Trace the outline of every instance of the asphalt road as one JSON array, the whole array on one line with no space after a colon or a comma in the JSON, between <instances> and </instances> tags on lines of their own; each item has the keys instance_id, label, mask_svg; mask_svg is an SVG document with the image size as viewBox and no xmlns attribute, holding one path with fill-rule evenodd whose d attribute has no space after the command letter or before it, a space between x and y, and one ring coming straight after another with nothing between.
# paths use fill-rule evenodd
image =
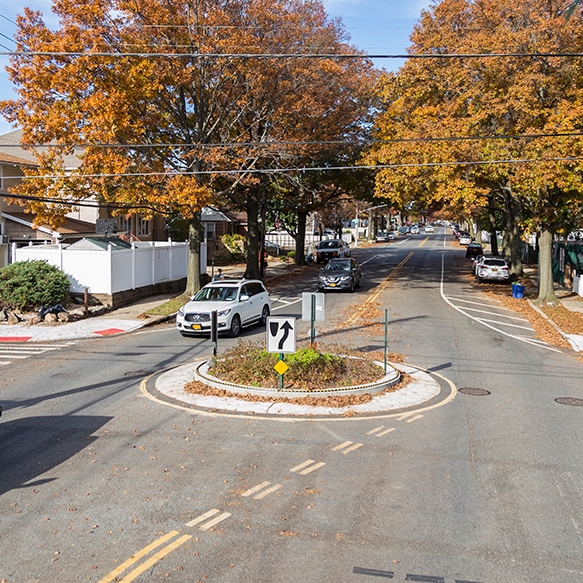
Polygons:
<instances>
[{"instance_id":1,"label":"asphalt road","mask_svg":"<svg viewBox=\"0 0 583 583\"><path fill-rule=\"evenodd\" d=\"M0 580L7 583L145 581L261 583L411 581L430 583L570 583L583 581L583 476L581 447L583 408L558 404L556 397L583 397L583 365L574 355L537 342L527 324L483 294L469 277L463 250L451 244L451 236L438 232L353 251L363 266L363 288L355 293L326 293L326 321L317 326L321 344L338 343L367 351L383 350L385 309L389 316L389 349L406 356L406 361L449 378L459 389L482 389L485 397L459 393L452 401L419 414L309 421L237 418L219 413L203 415L150 401L139 389L145 376L210 354L209 340L183 338L169 324L123 336L83 341L7 365L0 373L0 397L5 409L0 423ZM316 268L302 278L290 279L274 291L274 315L301 316L301 291L316 291ZM265 331L255 328L244 331L244 339L263 341ZM297 324L300 340L307 334L307 324ZM220 351L235 342L221 338Z\"/></svg>"}]
</instances>

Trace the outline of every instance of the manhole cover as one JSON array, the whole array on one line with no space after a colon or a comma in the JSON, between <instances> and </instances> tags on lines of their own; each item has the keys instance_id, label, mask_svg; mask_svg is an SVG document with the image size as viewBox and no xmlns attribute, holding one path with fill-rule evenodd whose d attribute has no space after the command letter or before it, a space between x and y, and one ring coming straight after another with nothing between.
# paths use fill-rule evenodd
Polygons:
<instances>
[{"instance_id":1,"label":"manhole cover","mask_svg":"<svg viewBox=\"0 0 583 583\"><path fill-rule=\"evenodd\" d=\"M562 397L555 399L556 402L563 405L583 407L583 399L579 398L569 397Z\"/></svg>"},{"instance_id":2,"label":"manhole cover","mask_svg":"<svg viewBox=\"0 0 583 583\"><path fill-rule=\"evenodd\" d=\"M474 396L486 396L491 394L490 391L484 389L476 388L471 388L467 387L465 388L461 388L457 391L463 394Z\"/></svg>"}]
</instances>

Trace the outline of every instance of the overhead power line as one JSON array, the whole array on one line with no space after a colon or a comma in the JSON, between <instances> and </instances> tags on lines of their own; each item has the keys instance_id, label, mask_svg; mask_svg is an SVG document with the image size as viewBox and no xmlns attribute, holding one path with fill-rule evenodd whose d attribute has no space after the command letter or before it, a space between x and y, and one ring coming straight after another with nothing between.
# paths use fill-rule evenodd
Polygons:
<instances>
[{"instance_id":1,"label":"overhead power line","mask_svg":"<svg viewBox=\"0 0 583 583\"><path fill-rule=\"evenodd\" d=\"M181 53L123 52L59 51L10 51L8 52L0 52L0 56L21 57L37 56L56 57L89 57L112 58L128 57L147 58L194 59L332 59L444 59L509 58L583 58L583 53L546 52L526 53L433 53L389 54L343 53Z\"/></svg>"},{"instance_id":2,"label":"overhead power line","mask_svg":"<svg viewBox=\"0 0 583 583\"><path fill-rule=\"evenodd\" d=\"M63 147L76 149L95 148L129 149L166 148L205 149L251 147L308 146L347 145L360 145L364 147L377 144L452 142L492 140L527 140L547 138L576 137L583 137L583 132L557 132L551 133L508 135L482 135L438 137L420 137L362 140L296 141L250 142L235 142L202 144L198 143L162 143L120 144L112 143L38 144L0 143L0 148L12 148L19 147L25 149L42 149Z\"/></svg>"},{"instance_id":3,"label":"overhead power line","mask_svg":"<svg viewBox=\"0 0 583 583\"><path fill-rule=\"evenodd\" d=\"M133 173L107 173L85 174L51 175L27 176L22 177L23 180L36 180L40 179L49 180L65 179L114 178L128 178L151 177L171 178L177 176L239 175L250 174L276 175L291 172L297 173L318 171L323 172L329 171L372 170L407 168L424 168L454 166L474 166L512 164L525 164L555 162L583 162L583 157L555 157L551 158L510 159L498 160L455 161L447 162L383 164L369 165L304 167L248 169L230 169L198 171L139 172Z\"/></svg>"}]
</instances>

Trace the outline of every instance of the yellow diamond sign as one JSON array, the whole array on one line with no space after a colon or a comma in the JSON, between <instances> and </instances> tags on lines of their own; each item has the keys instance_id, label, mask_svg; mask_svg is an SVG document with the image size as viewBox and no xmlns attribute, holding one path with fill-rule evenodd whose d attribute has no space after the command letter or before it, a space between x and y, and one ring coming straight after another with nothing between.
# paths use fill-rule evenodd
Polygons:
<instances>
[{"instance_id":1,"label":"yellow diamond sign","mask_svg":"<svg viewBox=\"0 0 583 583\"><path fill-rule=\"evenodd\" d=\"M288 369L289 368L287 364L282 360L281 360L277 362L277 363L274 367L276 371L277 372L281 375L283 375Z\"/></svg>"}]
</instances>

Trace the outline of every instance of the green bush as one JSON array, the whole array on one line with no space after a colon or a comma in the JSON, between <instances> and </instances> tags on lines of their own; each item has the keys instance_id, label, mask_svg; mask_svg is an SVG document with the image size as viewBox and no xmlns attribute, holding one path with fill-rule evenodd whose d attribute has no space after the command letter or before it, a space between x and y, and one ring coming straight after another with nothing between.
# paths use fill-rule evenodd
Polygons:
<instances>
[{"instance_id":1,"label":"green bush","mask_svg":"<svg viewBox=\"0 0 583 583\"><path fill-rule=\"evenodd\" d=\"M68 298L70 283L66 275L56 267L49 264L44 260L33 260L22 262L18 262L0 269L0 301L8 308L31 309L37 309L42 306L52 306L63 302Z\"/></svg>"},{"instance_id":2,"label":"green bush","mask_svg":"<svg viewBox=\"0 0 583 583\"><path fill-rule=\"evenodd\" d=\"M231 234L226 234L221 237L222 242L230 253L233 260L240 260L244 259L245 255L245 238L241 235L237 234L229 235Z\"/></svg>"}]
</instances>

